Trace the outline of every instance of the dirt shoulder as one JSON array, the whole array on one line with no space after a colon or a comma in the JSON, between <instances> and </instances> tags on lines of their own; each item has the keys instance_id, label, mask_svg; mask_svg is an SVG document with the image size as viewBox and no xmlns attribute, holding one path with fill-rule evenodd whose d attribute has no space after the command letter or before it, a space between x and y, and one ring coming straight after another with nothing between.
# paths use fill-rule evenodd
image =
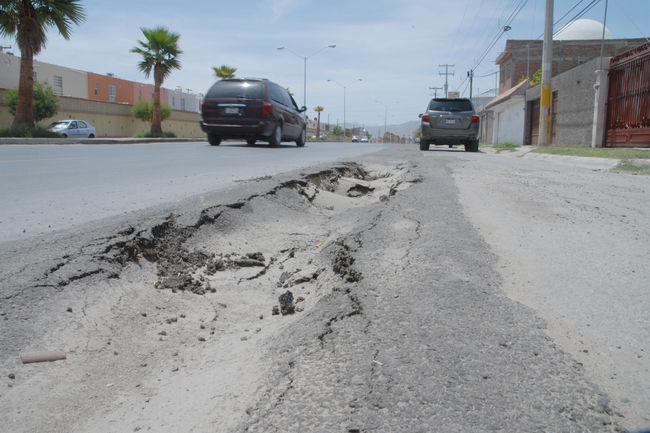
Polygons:
<instances>
[{"instance_id":1,"label":"dirt shoulder","mask_svg":"<svg viewBox=\"0 0 650 433\"><path fill-rule=\"evenodd\" d=\"M650 260L650 232L647 222L650 215L650 177L609 172L613 161L590 158L553 157L528 154L523 158L505 154L485 154L485 159L459 162L452 165L465 213L499 257L499 269L505 280L504 289L510 297L534 309L549 323L548 333L561 348L583 364L587 375L612 397L614 406L625 416L625 425L632 430L650 427L650 324L646 316L650 306L647 290L649 273L646 263Z\"/></svg>"}]
</instances>

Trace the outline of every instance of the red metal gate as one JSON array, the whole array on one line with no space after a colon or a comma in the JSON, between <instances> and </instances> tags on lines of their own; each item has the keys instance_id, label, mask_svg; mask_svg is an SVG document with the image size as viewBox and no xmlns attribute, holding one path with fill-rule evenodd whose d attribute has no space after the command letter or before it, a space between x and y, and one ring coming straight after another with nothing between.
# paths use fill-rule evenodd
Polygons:
<instances>
[{"instance_id":1,"label":"red metal gate","mask_svg":"<svg viewBox=\"0 0 650 433\"><path fill-rule=\"evenodd\" d=\"M610 62L606 131L606 147L650 147L650 42L613 58Z\"/></svg>"}]
</instances>

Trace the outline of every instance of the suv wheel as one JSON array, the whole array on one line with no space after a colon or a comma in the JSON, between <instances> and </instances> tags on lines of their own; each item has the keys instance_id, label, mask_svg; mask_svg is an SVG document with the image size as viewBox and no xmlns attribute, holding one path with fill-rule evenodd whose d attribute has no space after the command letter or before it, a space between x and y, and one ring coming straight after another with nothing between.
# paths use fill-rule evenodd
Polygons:
<instances>
[{"instance_id":1,"label":"suv wheel","mask_svg":"<svg viewBox=\"0 0 650 433\"><path fill-rule=\"evenodd\" d=\"M247 145L252 146L255 144L256 140L254 139L248 139L247 141Z\"/></svg>"},{"instance_id":2,"label":"suv wheel","mask_svg":"<svg viewBox=\"0 0 650 433\"><path fill-rule=\"evenodd\" d=\"M478 152L479 146L479 144L477 140L465 144L465 151L470 152Z\"/></svg>"},{"instance_id":3,"label":"suv wheel","mask_svg":"<svg viewBox=\"0 0 650 433\"><path fill-rule=\"evenodd\" d=\"M218 146L221 142L221 138L213 134L208 134L208 140L211 146Z\"/></svg>"},{"instance_id":4,"label":"suv wheel","mask_svg":"<svg viewBox=\"0 0 650 433\"><path fill-rule=\"evenodd\" d=\"M277 124L273 131L273 132L269 138L269 143L272 147L276 147L280 145L281 144L282 134L282 126L279 122L279 124Z\"/></svg>"},{"instance_id":5,"label":"suv wheel","mask_svg":"<svg viewBox=\"0 0 650 433\"><path fill-rule=\"evenodd\" d=\"M429 150L429 143L423 139L421 139L420 142L420 149L421 151L425 151Z\"/></svg>"},{"instance_id":6,"label":"suv wheel","mask_svg":"<svg viewBox=\"0 0 650 433\"><path fill-rule=\"evenodd\" d=\"M298 147L302 147L305 145L306 139L306 131L303 127L302 131L299 136L296 140L296 144Z\"/></svg>"}]
</instances>

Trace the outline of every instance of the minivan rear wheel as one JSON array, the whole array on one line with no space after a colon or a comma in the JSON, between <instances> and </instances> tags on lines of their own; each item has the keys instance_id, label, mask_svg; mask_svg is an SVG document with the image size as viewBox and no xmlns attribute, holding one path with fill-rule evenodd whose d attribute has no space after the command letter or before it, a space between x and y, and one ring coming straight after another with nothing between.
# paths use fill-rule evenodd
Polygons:
<instances>
[{"instance_id":1,"label":"minivan rear wheel","mask_svg":"<svg viewBox=\"0 0 650 433\"><path fill-rule=\"evenodd\" d=\"M249 146L253 146L255 144L256 140L254 139L248 139L247 141L247 145Z\"/></svg>"},{"instance_id":2,"label":"minivan rear wheel","mask_svg":"<svg viewBox=\"0 0 650 433\"><path fill-rule=\"evenodd\" d=\"M274 128L273 132L269 138L269 142L270 146L275 147L279 146L281 144L282 134L282 126L283 125L279 124Z\"/></svg>"},{"instance_id":3,"label":"minivan rear wheel","mask_svg":"<svg viewBox=\"0 0 650 433\"><path fill-rule=\"evenodd\" d=\"M420 150L423 151L429 150L429 143L423 139L421 139L420 142Z\"/></svg>"},{"instance_id":4,"label":"minivan rear wheel","mask_svg":"<svg viewBox=\"0 0 650 433\"><path fill-rule=\"evenodd\" d=\"M221 142L221 138L213 134L208 134L208 140L211 146L218 146Z\"/></svg>"}]
</instances>

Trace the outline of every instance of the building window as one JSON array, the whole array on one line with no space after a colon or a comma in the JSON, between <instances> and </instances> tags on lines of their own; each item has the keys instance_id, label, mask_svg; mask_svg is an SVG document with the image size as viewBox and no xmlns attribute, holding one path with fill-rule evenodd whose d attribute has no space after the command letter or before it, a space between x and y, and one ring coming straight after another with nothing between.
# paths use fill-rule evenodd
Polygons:
<instances>
[{"instance_id":1,"label":"building window","mask_svg":"<svg viewBox=\"0 0 650 433\"><path fill-rule=\"evenodd\" d=\"M94 95L97 96L98 94L98 83L95 83L94 86Z\"/></svg>"},{"instance_id":2,"label":"building window","mask_svg":"<svg viewBox=\"0 0 650 433\"><path fill-rule=\"evenodd\" d=\"M112 102L116 102L116 87L113 85L109 85L109 101Z\"/></svg>"},{"instance_id":3,"label":"building window","mask_svg":"<svg viewBox=\"0 0 650 433\"><path fill-rule=\"evenodd\" d=\"M35 71L33 71L33 79L35 83L37 80L37 72Z\"/></svg>"},{"instance_id":4,"label":"building window","mask_svg":"<svg viewBox=\"0 0 650 433\"><path fill-rule=\"evenodd\" d=\"M139 101L142 100L142 90L139 90L138 99Z\"/></svg>"},{"instance_id":5,"label":"building window","mask_svg":"<svg viewBox=\"0 0 650 433\"><path fill-rule=\"evenodd\" d=\"M60 76L54 75L53 78L53 89L55 94L59 96L63 96L63 86L62 77Z\"/></svg>"}]
</instances>

